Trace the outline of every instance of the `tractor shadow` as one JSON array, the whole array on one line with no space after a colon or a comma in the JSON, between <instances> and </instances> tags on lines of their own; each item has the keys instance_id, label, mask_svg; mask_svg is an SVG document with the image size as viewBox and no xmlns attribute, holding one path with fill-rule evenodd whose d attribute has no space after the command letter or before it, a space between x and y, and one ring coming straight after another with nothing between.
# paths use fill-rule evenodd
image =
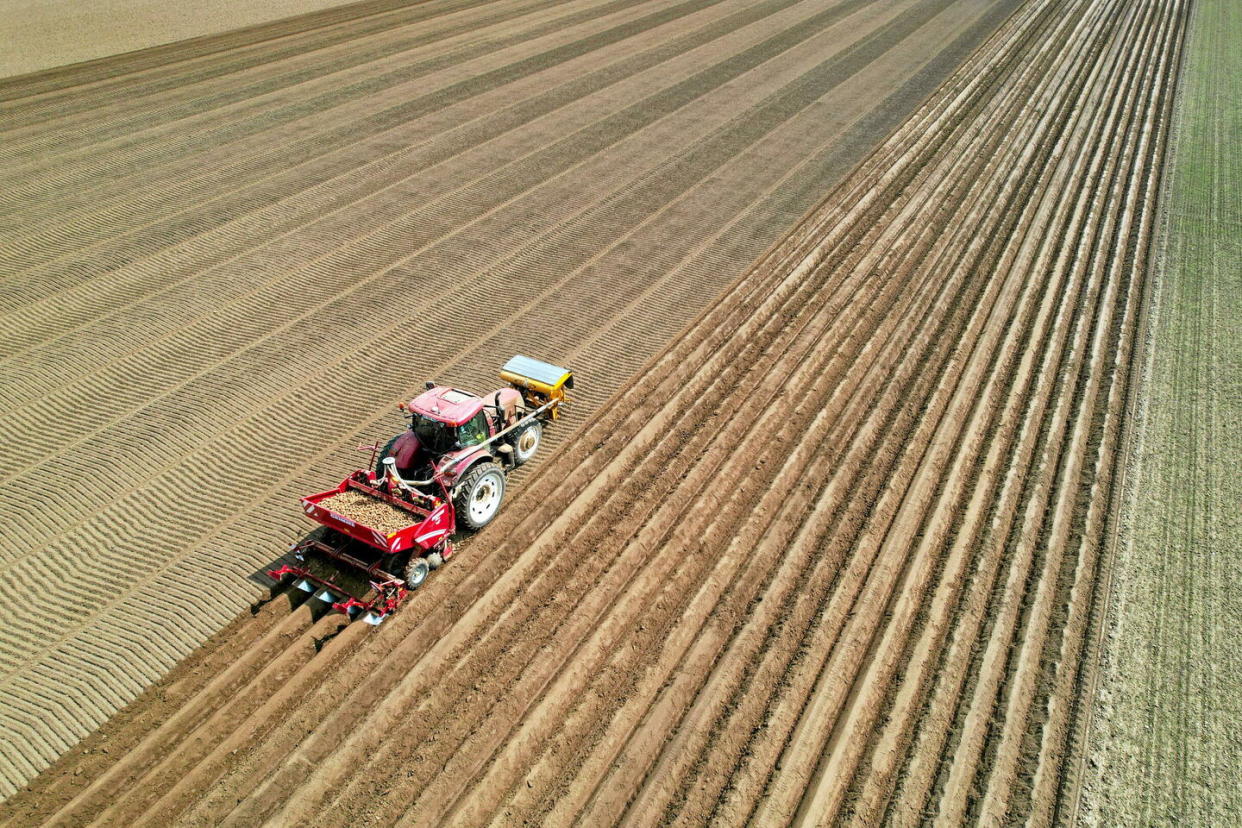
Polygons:
<instances>
[{"instance_id":1,"label":"tractor shadow","mask_svg":"<svg viewBox=\"0 0 1242 828\"><path fill-rule=\"evenodd\" d=\"M334 612L330 604L319 601L310 601L312 594L296 587L293 580L288 578L273 578L270 573L286 565L296 565L300 562L289 549L247 575L245 579L259 587L267 593L249 605L250 616L257 616L266 607L274 602L286 602L290 613L306 603L314 621L317 621L327 614ZM300 537L298 542L319 538L322 534L322 528L317 528ZM339 629L315 644L317 650L339 631Z\"/></svg>"}]
</instances>

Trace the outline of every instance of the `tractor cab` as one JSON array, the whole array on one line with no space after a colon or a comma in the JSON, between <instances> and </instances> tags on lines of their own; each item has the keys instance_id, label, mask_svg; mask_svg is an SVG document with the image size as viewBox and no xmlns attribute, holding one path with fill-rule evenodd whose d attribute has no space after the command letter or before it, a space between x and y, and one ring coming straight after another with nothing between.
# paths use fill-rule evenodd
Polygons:
<instances>
[{"instance_id":1,"label":"tractor cab","mask_svg":"<svg viewBox=\"0 0 1242 828\"><path fill-rule=\"evenodd\" d=\"M440 479L445 486L452 487L463 472L478 459L509 459L511 450L507 442L487 448L491 439L516 421L523 399L515 389L501 389L485 398L456 388L429 385L426 391L401 406L410 420L410 427L405 433L394 438L381 454L381 458L391 456L396 460L399 474L413 480ZM377 465L377 474L383 470Z\"/></svg>"},{"instance_id":2,"label":"tractor cab","mask_svg":"<svg viewBox=\"0 0 1242 828\"><path fill-rule=\"evenodd\" d=\"M486 398L450 387L433 386L404 406L406 412L411 418L411 428L429 452L439 455L481 444L515 422L522 403L521 395L513 389L501 389Z\"/></svg>"},{"instance_id":3,"label":"tractor cab","mask_svg":"<svg viewBox=\"0 0 1242 828\"><path fill-rule=\"evenodd\" d=\"M432 386L409 402L405 407L409 413L416 415L454 427L464 424L482 410L484 403L483 398L471 393L450 387Z\"/></svg>"},{"instance_id":4,"label":"tractor cab","mask_svg":"<svg viewBox=\"0 0 1242 828\"><path fill-rule=\"evenodd\" d=\"M481 397L455 388L435 386L429 389L406 404L405 409L411 417L411 429L418 438L424 449L437 456L443 455L460 448L477 445L487 439L491 434L487 417L483 413L484 401Z\"/></svg>"}]
</instances>

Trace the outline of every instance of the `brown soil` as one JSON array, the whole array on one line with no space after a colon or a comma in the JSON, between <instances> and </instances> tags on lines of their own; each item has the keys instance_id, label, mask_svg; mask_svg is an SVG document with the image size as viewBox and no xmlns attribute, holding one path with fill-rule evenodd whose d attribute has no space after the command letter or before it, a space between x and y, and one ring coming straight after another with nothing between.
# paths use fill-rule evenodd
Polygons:
<instances>
[{"instance_id":1,"label":"brown soil","mask_svg":"<svg viewBox=\"0 0 1242 828\"><path fill-rule=\"evenodd\" d=\"M483 391L496 386L496 369L516 351L572 366L583 378L568 417L547 434L553 450L897 125L1009 14L1017 0L982 7L972 0L682 0L437 0L269 30L270 39L231 35L158 51L5 82L0 199L0 393L6 412L0 507L0 566L8 597L0 612L0 793L10 793L132 699L266 591L246 578L265 569L308 528L290 493L324 490L365 459L352 447L385 439L403 426L392 405L431 378Z\"/></svg>"},{"instance_id":2,"label":"brown soil","mask_svg":"<svg viewBox=\"0 0 1242 828\"><path fill-rule=\"evenodd\" d=\"M290 15L347 5L347 0L266 0L241 4L227 0L195 0L191 2L159 2L155 0L107 0L82 4L76 0L13 0L0 5L0 29L6 33L5 49L0 54L0 78L141 50L148 54L126 56L130 59L151 59L159 45L239 29L278 20L285 29ZM364 5L373 8L377 4L371 0Z\"/></svg>"},{"instance_id":3,"label":"brown soil","mask_svg":"<svg viewBox=\"0 0 1242 828\"><path fill-rule=\"evenodd\" d=\"M707 823L993 821L1056 816L1064 797L1066 701L1080 691L1079 663L1127 383L1166 118L1186 13L1184 1L1036 0L1023 4L824 201L635 374L636 342L658 342L706 301L692 302L711 280L666 276L722 260L700 232L703 212L675 189L681 176L710 190L716 208L764 165L745 166L726 187L712 188L722 151L744 147L764 118L794 118L808 95L852 65L872 66L892 43L929 25L962 32L984 19L944 2L859 4L844 50L731 88L701 145L666 147L657 128L642 156L677 151L625 196L558 190L530 219L577 208L594 213L600 238L629 227L637 236L591 248L577 235L556 236L560 258L524 252L525 277L546 271L545 293L515 292L507 303L532 331L488 319L460 362L544 337L536 323L556 318L567 343L554 360L625 387L604 404L588 390L557 453L529 474L500 517L378 629L313 616L311 605L235 625L213 646L235 654L226 665L207 648L190 659L202 669L171 704L150 692L84 744L126 746L106 761L76 749L0 810L14 822L246 824ZM451 296L503 296L504 266L482 266L495 249L538 230L502 225L467 250L476 273ZM415 240L479 198L506 199L502 175L446 200L404 231ZM359 354L336 361L322 383L392 370ZM397 326L375 306L364 324L388 348ZM772 195L800 187L799 174L771 180ZM710 231L716 241L740 231L736 222ZM580 255L582 281L559 266ZM349 258L303 273L325 278ZM546 155L533 155L554 168L568 146ZM647 220L642 204L660 204L661 221ZM317 312L290 298L294 315Z\"/></svg>"}]
</instances>

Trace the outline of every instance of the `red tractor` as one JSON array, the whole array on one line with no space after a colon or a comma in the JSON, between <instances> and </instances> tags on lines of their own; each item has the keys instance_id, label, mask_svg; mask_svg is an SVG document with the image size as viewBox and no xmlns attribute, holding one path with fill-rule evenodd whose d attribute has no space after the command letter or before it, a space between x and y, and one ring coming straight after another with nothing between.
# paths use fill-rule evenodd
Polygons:
<instances>
[{"instance_id":1,"label":"red tractor","mask_svg":"<svg viewBox=\"0 0 1242 828\"><path fill-rule=\"evenodd\" d=\"M499 376L510 384L484 396L428 382L426 391L399 406L409 421L408 429L390 439L377 454L373 471L357 470L334 489L300 498L306 516L326 527L319 537L310 538L292 547L294 561L270 572L273 578L293 577L297 586L352 617L359 616L377 624L436 568L453 555L451 537L458 526L477 531L495 519L504 498L507 473L532 459L541 441L543 424L555 420L573 385L572 371L517 355L506 363Z\"/></svg>"}]
</instances>

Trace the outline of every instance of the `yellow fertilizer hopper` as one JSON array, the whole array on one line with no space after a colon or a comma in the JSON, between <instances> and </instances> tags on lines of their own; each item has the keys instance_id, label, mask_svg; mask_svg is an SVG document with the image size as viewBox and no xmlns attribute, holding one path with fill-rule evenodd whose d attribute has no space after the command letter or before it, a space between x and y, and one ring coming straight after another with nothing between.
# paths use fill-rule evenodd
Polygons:
<instances>
[{"instance_id":1,"label":"yellow fertilizer hopper","mask_svg":"<svg viewBox=\"0 0 1242 828\"><path fill-rule=\"evenodd\" d=\"M521 392L526 405L532 409L544 409L549 411L553 419L559 418L559 404L569 399L565 390L573 388L573 374L570 370L521 355L515 355L501 369L500 378Z\"/></svg>"}]
</instances>

